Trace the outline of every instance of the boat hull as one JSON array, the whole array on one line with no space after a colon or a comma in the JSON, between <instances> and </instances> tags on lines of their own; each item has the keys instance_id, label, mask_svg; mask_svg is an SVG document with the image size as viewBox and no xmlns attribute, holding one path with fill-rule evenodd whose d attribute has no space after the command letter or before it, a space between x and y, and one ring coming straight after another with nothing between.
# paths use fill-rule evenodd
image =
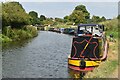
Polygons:
<instances>
[{"instance_id":1,"label":"boat hull","mask_svg":"<svg viewBox=\"0 0 120 80\"><path fill-rule=\"evenodd\" d=\"M76 59L73 59L69 57L68 60L68 67L71 69L79 71L90 71L94 69L95 67L100 66L98 65L102 62L99 60L95 61L97 60L93 61L87 60Z\"/></svg>"},{"instance_id":2,"label":"boat hull","mask_svg":"<svg viewBox=\"0 0 120 80\"><path fill-rule=\"evenodd\" d=\"M69 68L76 71L91 71L96 67L88 67L84 68L84 69L77 66L69 65L68 64L68 68Z\"/></svg>"}]
</instances>

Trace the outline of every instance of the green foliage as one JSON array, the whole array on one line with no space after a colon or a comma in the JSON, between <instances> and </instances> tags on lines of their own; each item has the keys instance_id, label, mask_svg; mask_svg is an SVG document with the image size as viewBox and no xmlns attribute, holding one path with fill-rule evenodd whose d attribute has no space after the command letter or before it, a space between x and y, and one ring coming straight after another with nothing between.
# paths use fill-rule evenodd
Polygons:
<instances>
[{"instance_id":1,"label":"green foliage","mask_svg":"<svg viewBox=\"0 0 120 80\"><path fill-rule=\"evenodd\" d=\"M5 2L7 3L2 3L2 21L3 27L6 26L10 25L11 26L17 28L18 28L23 25L30 24L30 20L31 18L25 11L22 6L19 2Z\"/></svg>"},{"instance_id":2,"label":"green foliage","mask_svg":"<svg viewBox=\"0 0 120 80\"><path fill-rule=\"evenodd\" d=\"M2 34L0 34L0 42L3 42L4 43L12 41L13 40L8 37Z\"/></svg>"},{"instance_id":3,"label":"green foliage","mask_svg":"<svg viewBox=\"0 0 120 80\"><path fill-rule=\"evenodd\" d=\"M46 20L46 17L43 15L40 16L40 21Z\"/></svg>"},{"instance_id":4,"label":"green foliage","mask_svg":"<svg viewBox=\"0 0 120 80\"><path fill-rule=\"evenodd\" d=\"M80 11L74 10L72 14L70 16L70 21L77 23L75 24L81 23L85 23L85 18L82 11Z\"/></svg>"},{"instance_id":5,"label":"green foliage","mask_svg":"<svg viewBox=\"0 0 120 80\"><path fill-rule=\"evenodd\" d=\"M71 26L72 25L68 25L63 23L64 24L60 23L59 25L59 23L56 25L54 25L50 27L59 28L70 28Z\"/></svg>"},{"instance_id":6,"label":"green foliage","mask_svg":"<svg viewBox=\"0 0 120 80\"><path fill-rule=\"evenodd\" d=\"M108 31L118 31L118 19L111 19L113 20L109 20L99 23L105 25L105 27L106 27Z\"/></svg>"},{"instance_id":7,"label":"green foliage","mask_svg":"<svg viewBox=\"0 0 120 80\"><path fill-rule=\"evenodd\" d=\"M79 5L75 7L75 10L80 11L82 11L85 17L85 19L89 19L90 17L90 13L89 13L84 5Z\"/></svg>"},{"instance_id":8,"label":"green foliage","mask_svg":"<svg viewBox=\"0 0 120 80\"><path fill-rule=\"evenodd\" d=\"M101 65L97 68L90 74L88 76L88 74L84 77L89 78L106 78L114 71L118 65L118 61L114 60L109 60L111 61L102 62L102 65ZM89 73L90 73L90 72L89 71ZM106 80L107 80L108 79L106 79Z\"/></svg>"},{"instance_id":9,"label":"green foliage","mask_svg":"<svg viewBox=\"0 0 120 80\"><path fill-rule=\"evenodd\" d=\"M64 22L69 22L70 21L69 16L65 16L64 18Z\"/></svg>"},{"instance_id":10,"label":"green foliage","mask_svg":"<svg viewBox=\"0 0 120 80\"><path fill-rule=\"evenodd\" d=\"M106 20L106 19L103 15L101 18L98 16L93 15L92 18L92 23L98 23Z\"/></svg>"},{"instance_id":11,"label":"green foliage","mask_svg":"<svg viewBox=\"0 0 120 80\"><path fill-rule=\"evenodd\" d=\"M67 25L73 25L73 22L66 22Z\"/></svg>"},{"instance_id":12,"label":"green foliage","mask_svg":"<svg viewBox=\"0 0 120 80\"><path fill-rule=\"evenodd\" d=\"M106 20L106 19L103 15L101 18L98 16L94 16L94 14L91 20L90 17L90 13L89 13L84 5L79 5L77 6L76 6L72 13L68 16L65 16L64 19L65 24L67 22L72 22L76 24L83 23L98 23Z\"/></svg>"},{"instance_id":13,"label":"green foliage","mask_svg":"<svg viewBox=\"0 0 120 80\"><path fill-rule=\"evenodd\" d=\"M98 16L94 16L93 14L92 18L92 22L95 23L101 22L100 17Z\"/></svg>"},{"instance_id":14,"label":"green foliage","mask_svg":"<svg viewBox=\"0 0 120 80\"><path fill-rule=\"evenodd\" d=\"M118 14L117 19L120 19L120 15L119 16Z\"/></svg>"},{"instance_id":15,"label":"green foliage","mask_svg":"<svg viewBox=\"0 0 120 80\"><path fill-rule=\"evenodd\" d=\"M33 11L31 11L30 10L29 15L34 18L38 18L38 16L37 12Z\"/></svg>"},{"instance_id":16,"label":"green foliage","mask_svg":"<svg viewBox=\"0 0 120 80\"><path fill-rule=\"evenodd\" d=\"M24 27L24 30L31 34L32 34L33 38L34 37L38 35L37 31L37 27L28 25Z\"/></svg>"},{"instance_id":17,"label":"green foliage","mask_svg":"<svg viewBox=\"0 0 120 80\"><path fill-rule=\"evenodd\" d=\"M44 20L43 19L42 24L46 25L50 24L48 25L53 25L54 23L53 19L49 18L46 18L46 20Z\"/></svg>"},{"instance_id":18,"label":"green foliage","mask_svg":"<svg viewBox=\"0 0 120 80\"><path fill-rule=\"evenodd\" d=\"M77 6L76 6L72 13L73 14L68 15L70 16L65 16L64 18L64 22L69 22L69 21L74 23L75 21L76 24L83 23L87 23L87 21L90 17L90 13L89 13L84 5L79 5Z\"/></svg>"},{"instance_id":19,"label":"green foliage","mask_svg":"<svg viewBox=\"0 0 120 80\"><path fill-rule=\"evenodd\" d=\"M33 26L24 26L23 29L14 29L16 28L13 29L9 27L10 28L6 27L6 31L5 36L6 36L13 41L23 40L37 36L37 29ZM4 39L4 37L2 38ZM5 37L5 39L6 39L6 38ZM4 41L5 40L3 40L3 41Z\"/></svg>"},{"instance_id":20,"label":"green foliage","mask_svg":"<svg viewBox=\"0 0 120 80\"><path fill-rule=\"evenodd\" d=\"M31 21L31 22L33 25L38 24L40 24L41 23L39 18L38 17L38 13L34 11L30 11L29 14L32 18Z\"/></svg>"},{"instance_id":21,"label":"green foliage","mask_svg":"<svg viewBox=\"0 0 120 80\"><path fill-rule=\"evenodd\" d=\"M113 20L109 20L102 22L99 23L102 24L105 26L107 36L111 35L109 34L114 34L112 35L116 38L118 38L118 19L111 19Z\"/></svg>"},{"instance_id":22,"label":"green foliage","mask_svg":"<svg viewBox=\"0 0 120 80\"><path fill-rule=\"evenodd\" d=\"M65 21L63 19L59 18L55 18L55 21L58 22L63 23Z\"/></svg>"},{"instance_id":23,"label":"green foliage","mask_svg":"<svg viewBox=\"0 0 120 80\"><path fill-rule=\"evenodd\" d=\"M101 21L105 21L106 19L103 15L101 18Z\"/></svg>"}]
</instances>

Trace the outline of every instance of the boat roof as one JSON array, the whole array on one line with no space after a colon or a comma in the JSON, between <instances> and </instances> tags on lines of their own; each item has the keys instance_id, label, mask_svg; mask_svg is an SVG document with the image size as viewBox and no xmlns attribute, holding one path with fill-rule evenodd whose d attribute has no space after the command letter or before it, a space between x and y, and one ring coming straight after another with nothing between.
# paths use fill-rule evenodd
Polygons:
<instances>
[{"instance_id":1,"label":"boat roof","mask_svg":"<svg viewBox=\"0 0 120 80\"><path fill-rule=\"evenodd\" d=\"M78 26L80 27L85 26L103 26L99 24L79 24Z\"/></svg>"}]
</instances>

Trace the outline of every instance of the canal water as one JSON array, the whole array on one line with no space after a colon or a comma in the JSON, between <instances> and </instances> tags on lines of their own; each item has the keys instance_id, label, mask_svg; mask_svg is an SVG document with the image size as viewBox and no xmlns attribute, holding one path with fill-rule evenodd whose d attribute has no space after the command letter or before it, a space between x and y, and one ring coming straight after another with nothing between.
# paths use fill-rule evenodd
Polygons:
<instances>
[{"instance_id":1,"label":"canal water","mask_svg":"<svg viewBox=\"0 0 120 80\"><path fill-rule=\"evenodd\" d=\"M68 68L67 58L71 51L72 36L58 33L45 31L40 31L37 37L34 38L23 42L18 42L12 43L3 47L2 54L2 77L5 78L72 78L74 77L74 73L70 70Z\"/></svg>"}]
</instances>

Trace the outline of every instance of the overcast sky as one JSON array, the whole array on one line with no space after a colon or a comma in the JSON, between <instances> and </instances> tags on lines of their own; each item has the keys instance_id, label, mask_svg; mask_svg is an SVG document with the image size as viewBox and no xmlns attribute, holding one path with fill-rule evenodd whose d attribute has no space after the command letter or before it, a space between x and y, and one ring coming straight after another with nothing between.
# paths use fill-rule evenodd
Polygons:
<instances>
[{"instance_id":1,"label":"overcast sky","mask_svg":"<svg viewBox=\"0 0 120 80\"><path fill-rule=\"evenodd\" d=\"M81 4L85 5L87 9L90 13L91 16L95 15L100 16L105 16L107 18L113 18L117 16L118 14L118 1L120 0L23 0L25 1L21 0L17 0L15 1L19 1L23 6L27 13L31 11L36 11L39 15L39 16L41 15L45 15L47 17L54 17L52 18L58 17L62 18L67 15L71 14L71 13L76 6ZM7 0L0 0L1 1L9 1Z\"/></svg>"}]
</instances>

